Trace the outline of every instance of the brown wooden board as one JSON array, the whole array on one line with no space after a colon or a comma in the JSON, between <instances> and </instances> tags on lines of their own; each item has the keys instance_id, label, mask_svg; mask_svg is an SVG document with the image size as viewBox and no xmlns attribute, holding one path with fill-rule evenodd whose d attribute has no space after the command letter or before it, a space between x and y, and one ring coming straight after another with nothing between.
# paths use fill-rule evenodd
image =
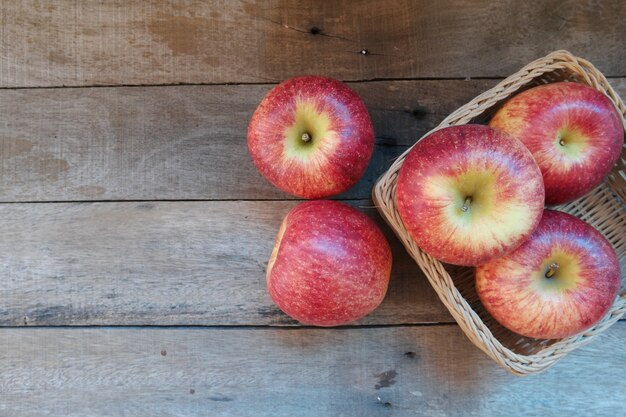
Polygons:
<instances>
[{"instance_id":1,"label":"brown wooden board","mask_svg":"<svg viewBox=\"0 0 626 417\"><path fill-rule=\"evenodd\" d=\"M346 329L235 329L185 328L167 329L112 328L0 329L0 413L13 417L65 416L225 416L459 416L618 416L626 414L624 374L626 323L618 323L590 345L572 353L544 374L521 379L508 374L468 341L456 325Z\"/></svg>"},{"instance_id":2,"label":"brown wooden board","mask_svg":"<svg viewBox=\"0 0 626 417\"><path fill-rule=\"evenodd\" d=\"M501 1L423 0L354 1L346 0L328 2L296 1L180 1L142 0L101 2L96 0L43 2L30 1L2 1L0 9L0 87L205 83L274 82L296 75L319 73L346 80L385 78L446 77L491 77L506 76L528 62L556 49L567 49L596 63L606 75L626 77L626 60L621 59L626 38L623 28L626 5L622 0L590 1L566 3L556 0L540 2Z\"/></svg>"},{"instance_id":3,"label":"brown wooden board","mask_svg":"<svg viewBox=\"0 0 626 417\"><path fill-rule=\"evenodd\" d=\"M561 47L588 59L606 74L621 95L626 97L625 2L618 0L560 2L425 0L354 1L254 0L0 1L0 307L0 417L61 416L393 416L615 416L626 415L624 375L626 322L618 322L587 347L574 351L543 375L521 379L507 374L465 338L424 277L376 213L369 198L372 184L394 159L453 110L534 59ZM281 219L298 202L273 187L256 172L247 154L246 131L249 118L262 97L278 82L292 76L316 73L346 80L365 99L376 130L376 152L362 181L340 197L381 223L393 247L394 265L388 296L373 314L345 329L300 328L273 305L265 289L265 267Z\"/></svg>"},{"instance_id":4,"label":"brown wooden board","mask_svg":"<svg viewBox=\"0 0 626 417\"><path fill-rule=\"evenodd\" d=\"M295 323L276 308L267 294L265 282L265 270L279 225L287 211L298 203L285 201L242 201L238 202L141 202L105 203L0 204L0 263L3 273L0 288L0 326L41 325L289 325ZM381 307L358 324L389 324L451 321L451 318L418 268L380 219L368 200L352 200L351 204L365 211L382 225L393 247L394 264L389 293Z\"/></svg>"},{"instance_id":5,"label":"brown wooden board","mask_svg":"<svg viewBox=\"0 0 626 417\"><path fill-rule=\"evenodd\" d=\"M53 201L205 199L288 199L293 197L280 191L260 176L251 162L246 145L247 126L254 109L273 85L240 85L236 86L183 86L5 90L0 93L0 201ZM495 84L498 80L433 80L350 83L367 104L375 127L377 145L370 165L362 180L339 198L369 198L373 183L403 151L455 109ZM626 96L626 78L610 80L622 95Z\"/></svg>"}]
</instances>

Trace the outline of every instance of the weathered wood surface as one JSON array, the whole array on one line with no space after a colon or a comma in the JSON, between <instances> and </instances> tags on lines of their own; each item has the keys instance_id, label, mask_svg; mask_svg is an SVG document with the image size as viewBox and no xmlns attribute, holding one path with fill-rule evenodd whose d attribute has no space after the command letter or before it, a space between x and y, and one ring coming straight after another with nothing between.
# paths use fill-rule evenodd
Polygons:
<instances>
[{"instance_id":1,"label":"weathered wood surface","mask_svg":"<svg viewBox=\"0 0 626 417\"><path fill-rule=\"evenodd\" d=\"M306 1L77 1L0 0L0 204L0 362L0 417L67 416L353 416L494 416L511 415L626 416L624 371L626 322L618 323L590 345L576 351L543 375L522 379L509 375L469 343L456 325L392 326L409 323L451 323L451 318L419 270L384 225L393 247L395 260L389 294L379 309L356 325L382 325L338 329L276 328L295 324L273 305L264 286L265 267L281 217L297 203L289 198L262 179L251 164L245 144L248 119L272 84L294 75L318 73L351 81L371 111L377 138L375 156L362 182L341 196L381 222L368 201L372 183L401 152L453 110L530 61L562 47L591 60L626 97L625 30L626 3L619 0L594 1L486 2L405 0L312 2ZM184 327L66 327L62 326L144 325ZM200 201L127 201L123 200L204 200Z\"/></svg>"},{"instance_id":2,"label":"weathered wood surface","mask_svg":"<svg viewBox=\"0 0 626 417\"><path fill-rule=\"evenodd\" d=\"M53 2L4 0L0 5L1 39L0 86L62 86L197 83L273 82L304 73L321 73L347 80L382 78L505 76L520 66L553 50L566 48L595 62L607 75L626 76L626 61L620 59L626 39L623 22L626 11L626 3L620 0L563 2L554 0L538 3L513 0L468 2L460 0L429 1L387 0L314 2L310 1L181 1L141 0L106 2L65 0Z\"/></svg>"},{"instance_id":3,"label":"weathered wood surface","mask_svg":"<svg viewBox=\"0 0 626 417\"><path fill-rule=\"evenodd\" d=\"M278 325L295 323L276 308L267 294L265 282L265 268L282 218L297 201L259 201L215 202L149 202L101 203L0 204L0 262L3 280L0 286L0 325ZM368 200L352 200L351 204L363 209L383 226L393 248L394 264L390 288L386 299L376 312L362 320L359 324L387 324L452 321L450 316L419 269L384 225Z\"/></svg>"},{"instance_id":4,"label":"weathered wood surface","mask_svg":"<svg viewBox=\"0 0 626 417\"><path fill-rule=\"evenodd\" d=\"M246 137L248 123L255 108L272 85L235 85L229 86L184 86L5 90L0 93L0 201L152 200L168 199L261 199L292 198L262 178L253 165L247 151ZM357 83L352 84L368 105L375 126L377 145L370 166L363 179L341 198L369 198L374 181L408 145L434 126L450 112L494 84L496 80L453 81L408 81Z\"/></svg>"},{"instance_id":5,"label":"weathered wood surface","mask_svg":"<svg viewBox=\"0 0 626 417\"><path fill-rule=\"evenodd\" d=\"M248 122L254 110L271 85L241 85L237 86L185 86L4 90L0 95L0 202L25 201L144 200L181 199L287 199L292 197L275 188L256 171L247 153L246 136ZM350 83L367 103L375 128L377 145L370 165L362 180L339 198L369 198L373 183L405 149L455 109L494 84L497 80L435 80ZM622 95L626 97L626 78L610 80Z\"/></svg>"},{"instance_id":6,"label":"weathered wood surface","mask_svg":"<svg viewBox=\"0 0 626 417\"><path fill-rule=\"evenodd\" d=\"M546 373L522 379L508 374L470 344L455 325L330 330L316 329L140 329L134 328L66 329L0 329L0 414L13 417L61 416L67 417L112 416L266 416L481 416L618 416L626 414L624 374L626 323L618 323L595 342L571 354Z\"/></svg>"}]
</instances>

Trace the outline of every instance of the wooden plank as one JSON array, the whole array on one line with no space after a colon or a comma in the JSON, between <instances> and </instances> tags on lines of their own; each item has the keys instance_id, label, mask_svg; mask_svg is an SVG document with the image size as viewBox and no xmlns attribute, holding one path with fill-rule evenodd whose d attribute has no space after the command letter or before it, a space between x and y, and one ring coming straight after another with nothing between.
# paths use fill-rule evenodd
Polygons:
<instances>
[{"instance_id":1,"label":"wooden plank","mask_svg":"<svg viewBox=\"0 0 626 417\"><path fill-rule=\"evenodd\" d=\"M590 345L574 352L543 374L526 378L512 377L466 340L457 326L370 328L334 330L312 329L148 329L108 328L0 329L0 414L15 417L61 416L78 417L109 415L122 416L309 416L493 416L516 415L581 416L625 416L623 364L626 358L623 342L626 337L626 323L618 323Z\"/></svg>"},{"instance_id":2,"label":"wooden plank","mask_svg":"<svg viewBox=\"0 0 626 417\"><path fill-rule=\"evenodd\" d=\"M0 290L0 326L37 325L290 325L295 323L278 310L268 296L265 283L265 270L279 225L287 211L297 203L285 201L258 201L254 202L187 202L8 204L0 205L0 262L4 278ZM393 247L394 267L388 296L379 309L358 323L363 324L388 324L451 321L451 318L419 269L411 260L367 200L355 200L350 203L361 208L383 227Z\"/></svg>"},{"instance_id":3,"label":"wooden plank","mask_svg":"<svg viewBox=\"0 0 626 417\"><path fill-rule=\"evenodd\" d=\"M252 113L272 85L241 85L236 86L183 86L116 88L4 90L0 96L0 201L150 200L173 199L259 199L292 198L271 185L255 169L248 154L246 141L247 127ZM497 81L493 80L473 81L408 81L361 83L351 84L362 96L370 109L377 137L376 151L368 170L361 182L344 194L341 198L368 198L374 181L406 147L455 109Z\"/></svg>"},{"instance_id":4,"label":"wooden plank","mask_svg":"<svg viewBox=\"0 0 626 417\"><path fill-rule=\"evenodd\" d=\"M0 202L28 201L139 200L186 199L283 199L291 197L275 188L258 174L247 153L246 137L247 125L256 106L272 85L247 85L243 86L182 86L117 88L5 90L0 96ZM498 81L493 80L406 81L351 83L369 107L378 142L372 161L362 180L340 198L368 198L374 181L386 170L393 160L418 138L439 123L446 115ZM610 80L622 95L626 97L626 78Z\"/></svg>"},{"instance_id":5,"label":"wooden plank","mask_svg":"<svg viewBox=\"0 0 626 417\"><path fill-rule=\"evenodd\" d=\"M215 0L208 2L197 0L139 0L110 2L65 0L53 2L30 1L3 1L0 5L0 47L2 51L0 66L0 87L200 83L273 82L304 73L320 73L347 80L419 77L495 77L508 75L527 63L553 50L564 48L589 59L608 75L626 76L626 61L622 57L626 35L622 27L626 4L619 0L567 3L551 0L538 4L514 0L469 2L458 0L431 1L389 0L314 2L303 0L287 2L276 0L264 2Z\"/></svg>"}]
</instances>

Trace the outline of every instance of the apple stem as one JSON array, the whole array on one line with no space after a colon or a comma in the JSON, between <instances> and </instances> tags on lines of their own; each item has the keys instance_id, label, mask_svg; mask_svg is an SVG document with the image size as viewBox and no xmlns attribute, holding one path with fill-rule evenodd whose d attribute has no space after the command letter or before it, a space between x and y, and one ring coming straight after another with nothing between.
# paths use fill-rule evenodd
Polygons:
<instances>
[{"instance_id":1,"label":"apple stem","mask_svg":"<svg viewBox=\"0 0 626 417\"><path fill-rule=\"evenodd\" d=\"M306 143L310 141L311 140L311 136L308 132L304 132L301 137L301 140Z\"/></svg>"},{"instance_id":2,"label":"apple stem","mask_svg":"<svg viewBox=\"0 0 626 417\"><path fill-rule=\"evenodd\" d=\"M559 266L555 261L554 263L550 264L547 271L546 270L545 277L548 278L552 278L556 272L558 270Z\"/></svg>"},{"instance_id":3,"label":"apple stem","mask_svg":"<svg viewBox=\"0 0 626 417\"><path fill-rule=\"evenodd\" d=\"M561 140L560 138L559 143L561 146L565 146L565 142L562 138Z\"/></svg>"},{"instance_id":4,"label":"apple stem","mask_svg":"<svg viewBox=\"0 0 626 417\"><path fill-rule=\"evenodd\" d=\"M461 210L462 212L466 212L469 210L469 206L472 201L471 197L467 197L464 202L463 207L462 205Z\"/></svg>"}]
</instances>

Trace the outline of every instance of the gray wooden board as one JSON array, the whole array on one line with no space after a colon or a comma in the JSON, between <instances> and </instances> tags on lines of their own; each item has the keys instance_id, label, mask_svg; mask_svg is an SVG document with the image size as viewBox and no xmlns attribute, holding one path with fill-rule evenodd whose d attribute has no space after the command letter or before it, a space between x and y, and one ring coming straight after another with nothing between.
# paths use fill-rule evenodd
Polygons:
<instances>
[{"instance_id":1,"label":"gray wooden board","mask_svg":"<svg viewBox=\"0 0 626 417\"><path fill-rule=\"evenodd\" d=\"M395 263L389 294L378 310L357 324L386 326L328 329L266 327L295 324L271 304L264 285L265 267L281 217L297 203L287 197L262 179L251 164L245 146L245 130L254 108L275 82L303 73L318 73L346 80L452 78L456 80L397 80L352 83L370 109L377 137L374 157L362 182L341 196L379 221L368 198L373 182L399 154L453 110L532 60L562 47L589 59L610 77L626 77L624 16L626 3L618 0L567 2L494 2L377 0L318 2L299 1L74 1L0 1L0 203L0 226L0 327L0 347L0 416L279 416L495 416L510 415L617 416L626 414L624 375L626 323L619 322L588 346L576 351L542 375L522 379L508 374L468 342L456 325L392 326L388 324L448 322L453 321L419 270L393 238ZM230 200L201 201L27 204L23 202L102 200ZM207 325L213 327L49 327L69 325ZM122 87L181 83L230 85ZM610 80L624 97L626 78ZM112 88L44 88L40 87L116 85Z\"/></svg>"},{"instance_id":2,"label":"gray wooden board","mask_svg":"<svg viewBox=\"0 0 626 417\"><path fill-rule=\"evenodd\" d=\"M267 182L255 169L248 154L246 139L248 123L255 108L273 85L234 85L230 86L184 86L5 90L0 92L0 201L38 201L198 199L243 199L292 198ZM341 198L368 198L374 181L400 153L455 109L497 82L497 80L451 81L408 81L357 83L350 84L363 98L371 113L377 138L375 151L368 170L361 181Z\"/></svg>"},{"instance_id":3,"label":"gray wooden board","mask_svg":"<svg viewBox=\"0 0 626 417\"><path fill-rule=\"evenodd\" d=\"M237 202L165 202L0 204L0 264L2 268L2 284L0 288L0 325L18 326L23 325L267 325L294 324L276 308L267 294L265 282L265 269L282 218L297 201L241 201ZM393 247L394 264L389 292L381 307L359 324L388 324L451 321L450 317L421 272L383 223L368 200L356 200L349 203L364 210L383 227Z\"/></svg>"},{"instance_id":4,"label":"gray wooden board","mask_svg":"<svg viewBox=\"0 0 626 417\"><path fill-rule=\"evenodd\" d=\"M348 0L322 2L273 0L269 1L184 1L138 0L114 2L61 0L54 2L5 0L0 3L0 87L200 83L275 82L295 75L320 73L347 80L383 78L507 76L525 64L554 50L564 48L589 59L608 75L626 77L626 62L623 58L623 46L626 42L623 20L626 15L626 3L620 0L563 2L558 0L538 2L504 1L420 0L368 0L356 2ZM309 33L316 26L320 34Z\"/></svg>"},{"instance_id":5,"label":"gray wooden board","mask_svg":"<svg viewBox=\"0 0 626 417\"><path fill-rule=\"evenodd\" d=\"M624 377L626 323L620 322L589 345L572 353L543 374L522 378L510 375L469 342L456 325L346 329L206 328L76 328L0 329L0 415L15 417L63 416L68 417L110 416L122 417L141 416L162 417L185 416L444 416L449 417L488 416L626 416L626 384Z\"/></svg>"}]
</instances>

